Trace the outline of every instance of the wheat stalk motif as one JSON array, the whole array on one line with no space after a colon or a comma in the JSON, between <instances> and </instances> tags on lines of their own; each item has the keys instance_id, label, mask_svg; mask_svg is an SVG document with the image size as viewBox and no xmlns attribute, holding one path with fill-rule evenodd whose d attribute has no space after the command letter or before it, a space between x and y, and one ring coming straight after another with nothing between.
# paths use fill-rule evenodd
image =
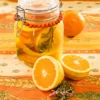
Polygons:
<instances>
[{"instance_id":1,"label":"wheat stalk motif","mask_svg":"<svg viewBox=\"0 0 100 100\"><path fill-rule=\"evenodd\" d=\"M42 98L38 99L40 98L34 98L28 99L30 98L24 98L22 99L11 94L7 91L0 91L0 100L11 100L9 99L18 100L52 100L47 97L43 99Z\"/></svg>"},{"instance_id":2,"label":"wheat stalk motif","mask_svg":"<svg viewBox=\"0 0 100 100\"><path fill-rule=\"evenodd\" d=\"M13 78L8 78L10 79L6 78L0 78L0 85L5 86L13 87L24 88L32 89L36 88L36 87L31 79L23 79L19 78L21 79ZM10 98L14 99L15 100L50 100L48 97L39 99L40 98L26 98L20 99L22 98L17 97L14 95L9 93L9 91L5 90L7 91L0 91L0 100L10 100Z\"/></svg>"},{"instance_id":3,"label":"wheat stalk motif","mask_svg":"<svg viewBox=\"0 0 100 100\"><path fill-rule=\"evenodd\" d=\"M30 79L17 79L13 78L9 79L5 78L0 78L0 85L6 86L15 87L28 88L35 88L35 86L32 80Z\"/></svg>"},{"instance_id":4,"label":"wheat stalk motif","mask_svg":"<svg viewBox=\"0 0 100 100\"><path fill-rule=\"evenodd\" d=\"M100 77L90 76L86 78L85 81L92 84L100 85Z\"/></svg>"}]
</instances>

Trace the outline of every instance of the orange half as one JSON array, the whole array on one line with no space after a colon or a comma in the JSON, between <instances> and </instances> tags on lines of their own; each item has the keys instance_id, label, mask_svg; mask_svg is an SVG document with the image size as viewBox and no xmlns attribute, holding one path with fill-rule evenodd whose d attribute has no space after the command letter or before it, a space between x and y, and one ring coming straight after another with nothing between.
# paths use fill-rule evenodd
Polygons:
<instances>
[{"instance_id":1,"label":"orange half","mask_svg":"<svg viewBox=\"0 0 100 100\"><path fill-rule=\"evenodd\" d=\"M83 58L83 57L75 55L70 55L64 54L61 58L61 60L60 61L64 69L66 77L67 77L74 80L79 80L84 78L88 76L91 69L91 66L88 60Z\"/></svg>"},{"instance_id":2,"label":"orange half","mask_svg":"<svg viewBox=\"0 0 100 100\"><path fill-rule=\"evenodd\" d=\"M60 63L61 62L59 62L54 58L50 56L43 56L39 58L36 62L33 67L32 76L33 80L35 84L40 90L47 91L52 89L58 86L62 81L64 77L64 72L62 67Z\"/></svg>"}]
</instances>

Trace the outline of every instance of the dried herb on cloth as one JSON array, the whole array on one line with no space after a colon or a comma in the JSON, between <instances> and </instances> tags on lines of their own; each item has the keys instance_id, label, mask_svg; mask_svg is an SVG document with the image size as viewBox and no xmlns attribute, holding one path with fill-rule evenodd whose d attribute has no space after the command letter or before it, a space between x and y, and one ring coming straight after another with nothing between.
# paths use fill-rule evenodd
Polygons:
<instances>
[{"instance_id":1,"label":"dried herb on cloth","mask_svg":"<svg viewBox=\"0 0 100 100\"><path fill-rule=\"evenodd\" d=\"M73 96L74 90L70 82L65 80L58 86L58 87L51 91L53 92L48 96L51 96L53 100L66 100L71 97Z\"/></svg>"}]
</instances>

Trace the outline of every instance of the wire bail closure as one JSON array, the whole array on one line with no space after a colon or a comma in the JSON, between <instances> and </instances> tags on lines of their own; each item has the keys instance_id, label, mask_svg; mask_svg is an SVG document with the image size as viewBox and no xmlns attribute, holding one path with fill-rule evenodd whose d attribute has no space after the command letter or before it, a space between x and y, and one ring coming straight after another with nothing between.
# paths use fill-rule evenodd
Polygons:
<instances>
[{"instance_id":1,"label":"wire bail closure","mask_svg":"<svg viewBox=\"0 0 100 100\"><path fill-rule=\"evenodd\" d=\"M17 22L16 29L16 35L17 37L21 35L23 26L26 21L25 16L25 10L19 6L16 7L17 12L14 17L14 18ZM20 29L20 33L18 33L18 21L22 20L20 21L22 21L22 25ZM19 11L23 12L24 16L24 17L19 16Z\"/></svg>"}]
</instances>

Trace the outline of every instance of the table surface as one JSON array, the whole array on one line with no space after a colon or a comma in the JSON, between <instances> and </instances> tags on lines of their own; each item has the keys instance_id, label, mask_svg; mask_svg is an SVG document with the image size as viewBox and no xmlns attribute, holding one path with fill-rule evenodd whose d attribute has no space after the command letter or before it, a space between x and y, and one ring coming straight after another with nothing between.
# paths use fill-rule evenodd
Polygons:
<instances>
[{"instance_id":1,"label":"table surface","mask_svg":"<svg viewBox=\"0 0 100 100\"><path fill-rule=\"evenodd\" d=\"M97 91L96 89L95 91L93 87L91 87L87 90L85 92L98 92L100 93L100 8L100 2L98 1L93 2L87 1L63 1L62 4L63 4L61 8L59 9L62 11L68 10L70 9L75 10L83 14L84 17L86 21L86 25L83 31L77 36L72 39L70 39L66 37L64 39L64 53L71 54L79 55L83 57L84 58L88 59L92 66L92 69L90 73L91 76L89 76L88 81L89 84L83 82L84 80L78 82L77 84L79 84L81 88L82 89L83 85L80 83L83 83L88 86L93 83L94 87L97 87ZM0 0L0 77L0 89L5 91L9 89L2 82L8 79L10 82L12 77L16 79L15 80L19 79L20 80L31 80L31 76L32 68L29 67L22 62L19 61L16 56L15 49L15 44L13 30L13 22L14 22L12 18L15 13L15 8L17 4L14 2L9 2L6 0ZM27 93L26 91L22 89L22 85L24 88L25 83L24 86L23 83L20 87L21 94L25 93ZM9 85L11 84L8 84L10 93L12 93L12 88L12 86ZM18 94L18 92L16 96L17 96L20 98L25 98L21 95ZM30 87L30 89L34 87L33 82ZM76 90L79 90L79 87L76 86ZM33 93L34 93L34 90L29 90ZM25 89L28 88L29 89L27 85L25 88ZM31 94L29 97L26 98L31 98ZM13 88L14 89L16 90L18 88ZM82 100L84 99L77 99L78 100ZM100 99L94 99L96 100L100 100ZM13 60L13 64L12 66L12 62ZM85 99L84 100L88 100L89 99ZM17 81L16 85L18 83ZM75 99L73 99L73 100L77 100ZM95 80L97 81L92 81ZM26 84L29 85L28 83ZM18 99L21 100L23 99ZM31 99L34 100L36 99ZM87 82L86 80L85 82ZM11 100L13 100L12 98ZM90 90L92 91L89 91Z\"/></svg>"}]
</instances>

